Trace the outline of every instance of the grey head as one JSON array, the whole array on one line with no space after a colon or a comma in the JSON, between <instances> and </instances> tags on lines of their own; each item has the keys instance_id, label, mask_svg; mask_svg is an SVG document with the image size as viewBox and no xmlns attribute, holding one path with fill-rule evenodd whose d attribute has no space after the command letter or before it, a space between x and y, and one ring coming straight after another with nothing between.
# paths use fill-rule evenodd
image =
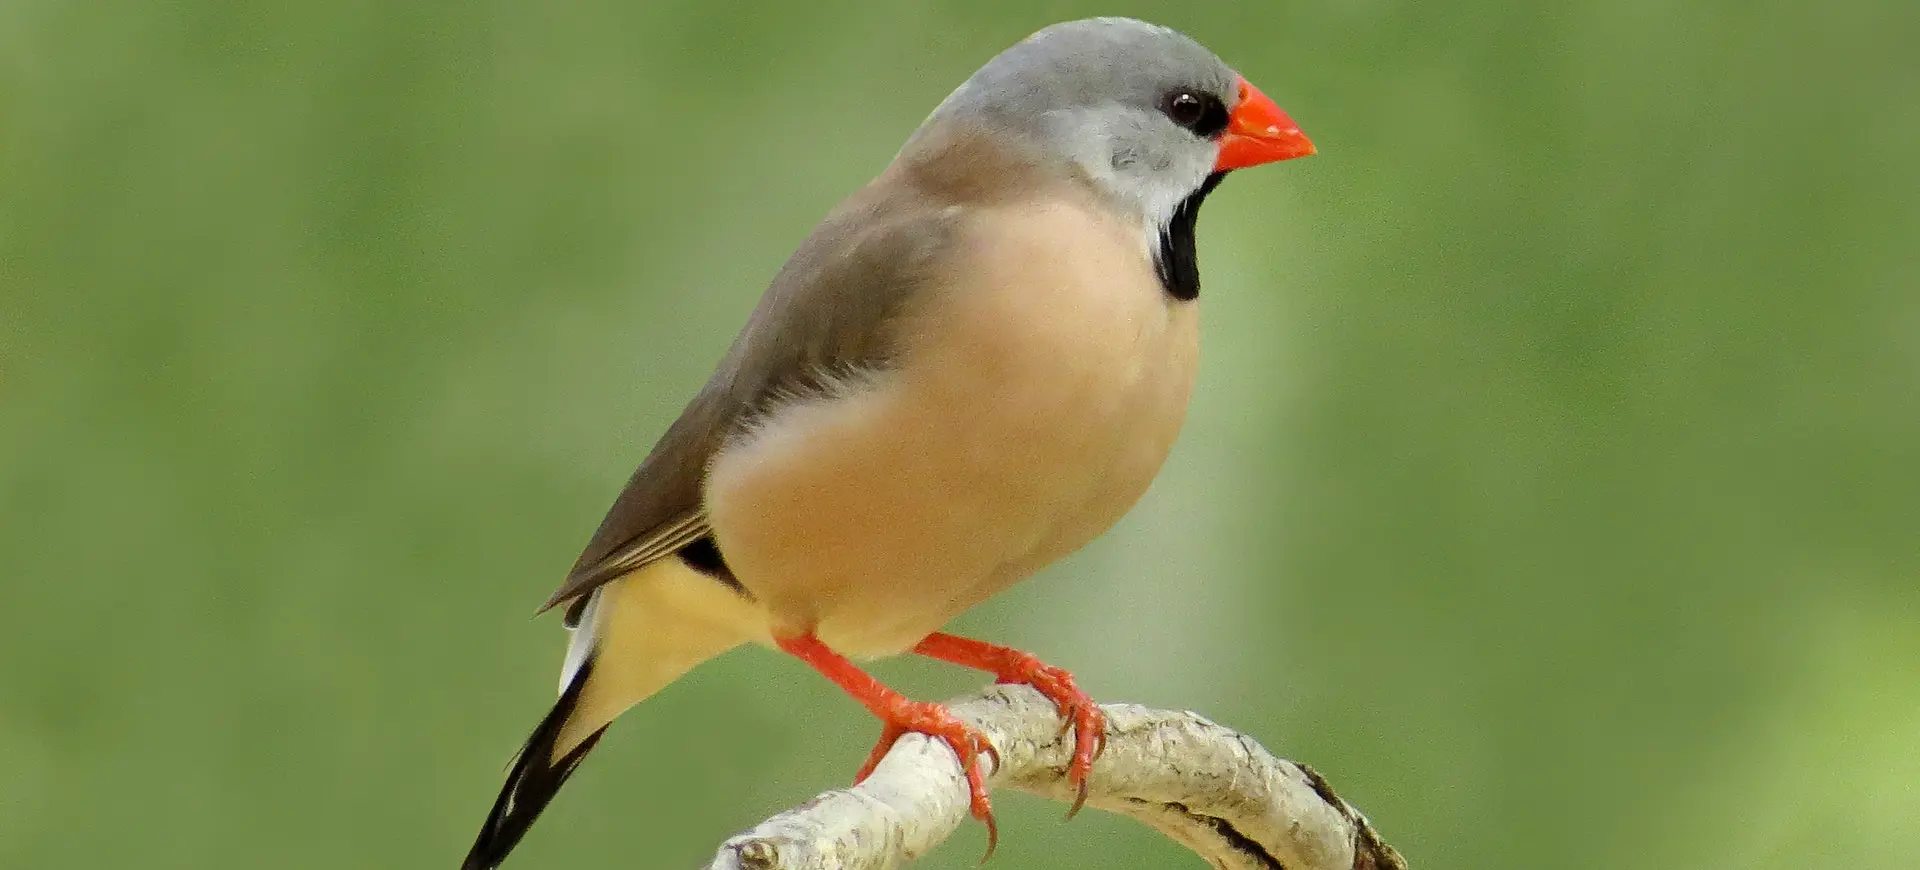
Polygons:
<instances>
[{"instance_id":1,"label":"grey head","mask_svg":"<svg viewBox=\"0 0 1920 870\"><path fill-rule=\"evenodd\" d=\"M1239 96L1237 73L1207 48L1177 31L1131 18L1095 18L1050 25L998 55L973 75L938 106L907 145L908 152L931 131L952 124L986 128L1034 161L1080 176L1115 205L1135 213L1149 227L1164 227L1186 200L1207 185L1219 152L1218 139Z\"/></svg>"}]
</instances>

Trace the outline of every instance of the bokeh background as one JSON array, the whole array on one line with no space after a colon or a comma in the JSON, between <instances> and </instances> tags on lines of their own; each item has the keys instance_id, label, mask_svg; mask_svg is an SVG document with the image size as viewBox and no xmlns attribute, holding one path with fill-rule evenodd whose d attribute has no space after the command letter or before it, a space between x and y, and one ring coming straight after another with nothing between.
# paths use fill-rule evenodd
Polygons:
<instances>
[{"instance_id":1,"label":"bokeh background","mask_svg":"<svg viewBox=\"0 0 1920 870\"><path fill-rule=\"evenodd\" d=\"M1920 6L1909 2L1120 2L304 2L0 2L0 867L455 867L493 795L506 759L549 702L561 644L555 619L530 620L645 449L704 378L778 264L821 213L880 168L927 110L990 55L1046 22L1127 13L1181 27L1215 48L1293 113L1322 156L1244 174L1210 200L1202 228L1207 360L1187 433L1157 487L1115 533L959 625L1074 667L1099 697L1201 710L1325 771L1420 868L1920 867L1920 64ZM513 867L694 867L727 835L848 777L877 730L861 711L793 661L746 649L704 667L622 721L523 846ZM1000 868L1194 867L1193 858L1131 824L1003 795ZM976 676L904 661L879 672L922 697L974 688ZM969 826L924 866L971 867L984 837Z\"/></svg>"}]
</instances>

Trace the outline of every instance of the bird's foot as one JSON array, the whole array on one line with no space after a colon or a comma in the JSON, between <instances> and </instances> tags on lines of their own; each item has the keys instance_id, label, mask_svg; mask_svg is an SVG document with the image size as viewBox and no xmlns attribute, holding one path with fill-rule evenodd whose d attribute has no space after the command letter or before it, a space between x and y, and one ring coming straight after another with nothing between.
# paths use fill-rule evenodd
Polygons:
<instances>
[{"instance_id":1,"label":"bird's foot","mask_svg":"<svg viewBox=\"0 0 1920 870\"><path fill-rule=\"evenodd\" d=\"M775 639L780 648L803 660L844 689L883 722L882 736L855 777L855 785L867 779L899 738L909 732L920 733L944 743L956 755L967 781L971 815L987 827L988 843L982 863L993 854L997 845L997 829L980 760L983 755L991 759L996 771L1001 765L999 753L983 732L956 716L943 704L913 701L888 688L810 634Z\"/></svg>"},{"instance_id":2,"label":"bird's foot","mask_svg":"<svg viewBox=\"0 0 1920 870\"><path fill-rule=\"evenodd\" d=\"M997 674L999 683L1016 683L1029 685L1053 702L1063 719L1060 735L1073 731L1075 750L1067 771L1067 781L1076 788L1076 797L1067 814L1070 819L1082 808L1088 796L1088 781L1094 761L1105 750L1106 732L1106 717L1098 705L1078 688L1070 672L1044 663L1028 654L1012 650L1016 663L1014 668Z\"/></svg>"},{"instance_id":3,"label":"bird's foot","mask_svg":"<svg viewBox=\"0 0 1920 870\"><path fill-rule=\"evenodd\" d=\"M855 777L856 786L868 777L890 750L897 739L907 733L920 733L942 742L955 753L965 774L969 792L971 815L987 827L988 843L983 862L992 855L997 845L997 828L980 762L982 755L991 759L996 771L1002 763L997 750L981 731L953 714L945 705L929 702L918 702L895 696L882 715L884 725L881 737Z\"/></svg>"},{"instance_id":4,"label":"bird's foot","mask_svg":"<svg viewBox=\"0 0 1920 870\"><path fill-rule=\"evenodd\" d=\"M1070 671L1046 664L1027 652L936 632L914 648L916 653L996 674L998 682L1029 685L1053 702L1063 719L1061 734L1073 731L1075 750L1067 771L1067 779L1076 789L1076 798L1067 815L1070 819L1083 807L1088 795L1088 780L1094 762L1106 747L1106 717L1097 704L1078 688Z\"/></svg>"}]
</instances>

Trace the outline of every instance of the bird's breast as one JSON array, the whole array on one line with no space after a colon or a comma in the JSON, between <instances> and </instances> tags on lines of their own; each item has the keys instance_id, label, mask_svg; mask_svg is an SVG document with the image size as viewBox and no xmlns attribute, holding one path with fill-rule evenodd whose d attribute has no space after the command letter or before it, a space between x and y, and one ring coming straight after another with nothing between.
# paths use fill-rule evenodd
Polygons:
<instances>
[{"instance_id":1,"label":"bird's breast","mask_svg":"<svg viewBox=\"0 0 1920 870\"><path fill-rule=\"evenodd\" d=\"M1163 462L1183 422L1197 366L1197 308L1162 292L1142 236L1123 223L1068 206L1033 206L984 220L965 237L971 250L913 300L899 326L899 353L890 368L842 382L828 393L779 406L717 456L708 476L708 511L728 563L743 585L769 608L777 631L815 630L827 643L852 654L883 654L905 649L955 615L1105 531L1143 494Z\"/></svg>"}]
</instances>

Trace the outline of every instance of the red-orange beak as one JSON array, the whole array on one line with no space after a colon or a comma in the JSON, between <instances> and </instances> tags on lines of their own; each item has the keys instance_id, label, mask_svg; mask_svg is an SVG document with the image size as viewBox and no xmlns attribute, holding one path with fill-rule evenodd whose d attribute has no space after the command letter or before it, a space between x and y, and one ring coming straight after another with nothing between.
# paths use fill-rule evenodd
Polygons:
<instances>
[{"instance_id":1,"label":"red-orange beak","mask_svg":"<svg viewBox=\"0 0 1920 870\"><path fill-rule=\"evenodd\" d=\"M1216 172L1245 168L1262 164L1312 155L1316 153L1315 147L1286 113L1269 98L1243 78L1239 82L1239 100L1230 114L1227 130L1221 135L1219 154L1214 168Z\"/></svg>"}]
</instances>

